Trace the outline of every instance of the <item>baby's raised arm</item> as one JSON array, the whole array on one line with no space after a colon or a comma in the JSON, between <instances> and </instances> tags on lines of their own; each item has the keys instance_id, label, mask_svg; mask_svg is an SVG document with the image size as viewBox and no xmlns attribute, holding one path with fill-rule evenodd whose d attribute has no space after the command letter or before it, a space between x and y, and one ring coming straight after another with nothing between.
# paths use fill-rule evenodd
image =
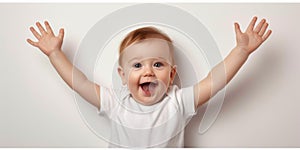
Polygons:
<instances>
[{"instance_id":1,"label":"baby's raised arm","mask_svg":"<svg viewBox=\"0 0 300 150\"><path fill-rule=\"evenodd\" d=\"M38 41L36 42L32 41L31 39L27 39L27 42L33 46L39 48L43 53L47 55L50 61L59 74L62 78L72 89L78 93L86 100L90 103L100 109L100 86L88 80L86 76L71 63L64 54L61 49L63 41L64 35L64 30L60 29L58 36L55 36L52 29L47 21L45 21L45 25L46 29L42 27L42 26L38 21L36 24L40 32L39 34L33 27L29 27L31 31ZM75 79L72 81L72 77Z\"/></svg>"},{"instance_id":2,"label":"baby's raised arm","mask_svg":"<svg viewBox=\"0 0 300 150\"><path fill-rule=\"evenodd\" d=\"M235 75L248 58L248 56L258 48L271 34L271 30L267 31L268 25L265 19L262 19L259 24L255 28L255 24L257 20L257 17L254 17L250 23L248 27L244 33L241 31L238 23L235 23L236 41L236 46L225 59L212 69L208 76L204 79L194 86L195 96L195 107L198 107L207 101L212 97L220 90L226 86ZM223 75L225 70L225 76Z\"/></svg>"}]
</instances>

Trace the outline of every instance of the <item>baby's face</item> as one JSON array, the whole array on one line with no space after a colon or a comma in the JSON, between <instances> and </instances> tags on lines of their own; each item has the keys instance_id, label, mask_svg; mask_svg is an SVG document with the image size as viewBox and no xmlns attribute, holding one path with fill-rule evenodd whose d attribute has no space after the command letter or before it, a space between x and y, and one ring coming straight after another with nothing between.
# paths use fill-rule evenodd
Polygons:
<instances>
[{"instance_id":1,"label":"baby's face","mask_svg":"<svg viewBox=\"0 0 300 150\"><path fill-rule=\"evenodd\" d=\"M138 102L144 105L151 105L159 102L167 91L169 87L172 83L174 79L176 72L176 67L172 65L172 56L170 52L169 46L167 41L159 39L147 39L143 41L130 46L124 50L120 57L122 57L121 66L118 70L120 75L122 79L123 84L127 84L128 87L133 98Z\"/></svg>"}]
</instances>

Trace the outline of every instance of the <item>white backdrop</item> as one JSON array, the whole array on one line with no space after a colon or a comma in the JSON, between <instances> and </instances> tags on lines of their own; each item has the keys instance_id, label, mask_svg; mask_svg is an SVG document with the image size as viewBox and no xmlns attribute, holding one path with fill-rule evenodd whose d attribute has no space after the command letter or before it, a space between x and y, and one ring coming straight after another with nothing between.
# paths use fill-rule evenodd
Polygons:
<instances>
[{"instance_id":1,"label":"white backdrop","mask_svg":"<svg viewBox=\"0 0 300 150\"><path fill-rule=\"evenodd\" d=\"M249 59L237 75L228 86L223 107L215 123L204 135L197 134L200 119L206 109L199 109L198 114L186 128L186 147L300 147L300 99L299 90L300 78L299 48L300 4L260 4L169 4L183 9L195 16L206 26L216 41L224 58L234 46L235 42L233 23L238 20L243 30L253 16L264 17L269 21L273 33L266 43L262 46ZM73 93L58 75L45 55L25 42L27 37L33 37L28 28L37 21L49 20L57 34L59 27L65 27L66 33L63 49L69 59L72 60L81 40L90 28L99 20L109 13L132 4L7 4L1 3L0 8L0 69L1 73L0 84L0 147L106 147L107 143L90 131L81 118L75 102Z\"/></svg>"}]
</instances>

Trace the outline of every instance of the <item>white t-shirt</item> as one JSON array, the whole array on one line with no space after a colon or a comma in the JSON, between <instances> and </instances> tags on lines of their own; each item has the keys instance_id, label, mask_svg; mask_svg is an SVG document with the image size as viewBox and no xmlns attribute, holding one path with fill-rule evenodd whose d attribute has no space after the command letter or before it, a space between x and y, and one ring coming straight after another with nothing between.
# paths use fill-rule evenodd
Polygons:
<instances>
[{"instance_id":1,"label":"white t-shirt","mask_svg":"<svg viewBox=\"0 0 300 150\"><path fill-rule=\"evenodd\" d=\"M111 135L109 147L184 147L184 128L191 118L196 113L194 105L194 97L193 86L180 89L176 86L172 86L165 96L160 102L150 106L143 105L135 101L126 87L118 90L114 90L111 88L107 88L101 87L100 93L101 105L99 112L100 115L107 115L111 123Z\"/></svg>"}]
</instances>

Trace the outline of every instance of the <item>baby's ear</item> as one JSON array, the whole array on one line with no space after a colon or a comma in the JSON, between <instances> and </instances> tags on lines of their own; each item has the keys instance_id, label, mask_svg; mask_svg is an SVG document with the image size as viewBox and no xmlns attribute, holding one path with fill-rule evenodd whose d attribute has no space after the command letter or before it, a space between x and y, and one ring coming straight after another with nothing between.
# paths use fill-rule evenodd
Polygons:
<instances>
[{"instance_id":1,"label":"baby's ear","mask_svg":"<svg viewBox=\"0 0 300 150\"><path fill-rule=\"evenodd\" d=\"M172 85L175 78L177 71L177 66L175 65L171 67L173 68L172 69L170 75L171 83Z\"/></svg>"},{"instance_id":2,"label":"baby's ear","mask_svg":"<svg viewBox=\"0 0 300 150\"><path fill-rule=\"evenodd\" d=\"M122 67L120 65L118 68L118 72L121 78L123 86L124 85L128 84L126 82L125 73Z\"/></svg>"}]
</instances>

